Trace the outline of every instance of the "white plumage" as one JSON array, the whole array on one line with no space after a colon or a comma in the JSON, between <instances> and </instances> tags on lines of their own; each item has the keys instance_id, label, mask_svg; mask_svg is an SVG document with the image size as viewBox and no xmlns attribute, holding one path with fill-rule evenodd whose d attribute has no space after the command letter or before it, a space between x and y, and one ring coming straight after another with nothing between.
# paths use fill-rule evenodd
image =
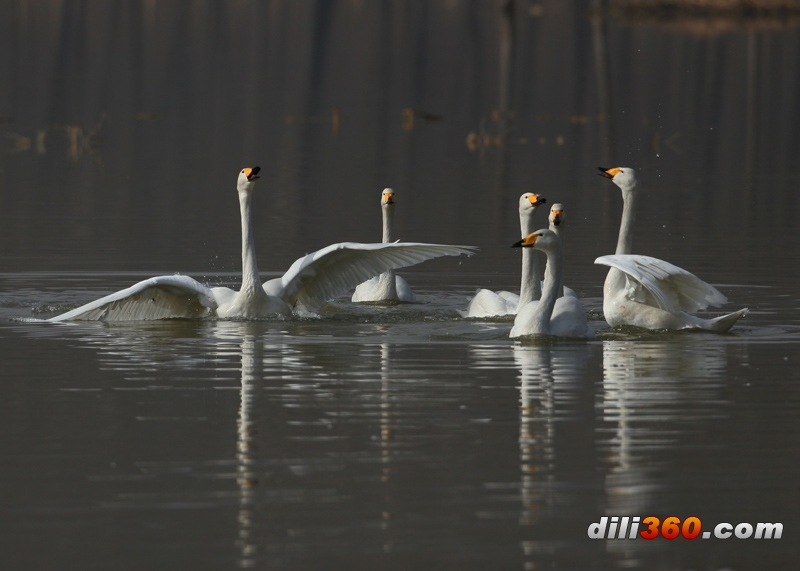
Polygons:
<instances>
[{"instance_id":1,"label":"white plumage","mask_svg":"<svg viewBox=\"0 0 800 571\"><path fill-rule=\"evenodd\" d=\"M603 308L605 319L611 326L628 325L651 329L674 329L697 328L721 332L728 331L738 319L748 313L747 308L711 319L701 318L691 314L710 306L717 307L727 302L727 298L712 286L704 282L689 272L662 260L646 256L632 255L634 211L638 181L635 171L626 167L610 168L600 168L601 173L620 187L623 198L623 211L616 251L616 255L598 257L595 263L611 266L604 284L604 299Z\"/></svg>"},{"instance_id":2,"label":"white plumage","mask_svg":"<svg viewBox=\"0 0 800 571\"><path fill-rule=\"evenodd\" d=\"M75 320L130 321L175 318L192 318L210 315L222 318L255 319L278 315L289 316L295 311L316 312L328 300L347 291L365 279L389 270L416 264L436 257L474 253L475 247L417 243L366 244L347 242L334 244L296 260L285 274L262 285L258 272L250 213L251 196L260 167L242 169L239 175L237 189L239 194L242 228L242 287L238 292L224 287L210 288L187 276L174 275L154 277L48 320L52 322Z\"/></svg>"},{"instance_id":3,"label":"white plumage","mask_svg":"<svg viewBox=\"0 0 800 571\"><path fill-rule=\"evenodd\" d=\"M465 317L480 318L516 314L519 307L533 300L538 300L541 296L541 283L544 271L541 254L526 248L522 254L522 272L520 290L520 295L507 291L494 291L486 289L479 289L469 303L466 311L461 313ZM524 238L534 231L533 216L540 205L546 203L546 198L533 193L525 193L520 196L519 203L519 210L521 237Z\"/></svg>"},{"instance_id":4,"label":"white plumage","mask_svg":"<svg viewBox=\"0 0 800 571\"><path fill-rule=\"evenodd\" d=\"M577 298L571 295L559 297L563 268L562 264L563 258L561 240L552 230L537 230L513 246L542 250L547 256L547 267L541 299L524 305L518 311L510 334L510 338L515 338L533 335L546 335L582 338L594 336L594 332L588 324L583 306Z\"/></svg>"},{"instance_id":5,"label":"white plumage","mask_svg":"<svg viewBox=\"0 0 800 571\"><path fill-rule=\"evenodd\" d=\"M417 298L410 286L404 278L395 274L394 270L389 270L358 285L351 299L354 302L369 302L392 301L415 302ZM382 226L382 242L386 243L394 241L393 225L395 201L395 191L390 188L385 188L381 194Z\"/></svg>"}]
</instances>

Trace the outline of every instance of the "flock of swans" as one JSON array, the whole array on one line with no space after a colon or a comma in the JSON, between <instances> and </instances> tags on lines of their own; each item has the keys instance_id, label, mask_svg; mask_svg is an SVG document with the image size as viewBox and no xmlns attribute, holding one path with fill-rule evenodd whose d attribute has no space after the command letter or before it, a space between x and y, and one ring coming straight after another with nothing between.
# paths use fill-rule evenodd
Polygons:
<instances>
[{"instance_id":1,"label":"flock of swans","mask_svg":"<svg viewBox=\"0 0 800 571\"><path fill-rule=\"evenodd\" d=\"M325 302L355 288L352 302L417 301L410 285L394 271L440 256L474 255L476 247L393 241L392 227L395 192L387 187L381 194L383 234L381 243L344 242L331 245L296 260L282 277L262 283L258 272L251 216L252 193L261 168L243 168L237 181L242 230L242 284L239 292L223 287L209 287L185 275L156 276L45 321L56 322L79 320L130 321L176 318L216 317L226 319L257 319L278 316L314 315ZM603 314L610 326L627 325L648 329L677 329L696 328L722 332L729 330L738 319L748 313L747 308L709 320L694 316L693 312L726 303L725 295L685 270L653 257L632 254L632 229L638 180L632 168L601 168L601 174L612 180L622 191L624 205L616 254L598 258L595 263L610 266L604 286ZM536 211L547 199L527 192L519 200L521 239L512 246L523 248L520 293L479 289L462 315L469 318L515 315L510 338L538 335L585 338L595 336L577 294L562 284L564 210L561 204L551 206L549 228L536 230L533 218Z\"/></svg>"}]
</instances>

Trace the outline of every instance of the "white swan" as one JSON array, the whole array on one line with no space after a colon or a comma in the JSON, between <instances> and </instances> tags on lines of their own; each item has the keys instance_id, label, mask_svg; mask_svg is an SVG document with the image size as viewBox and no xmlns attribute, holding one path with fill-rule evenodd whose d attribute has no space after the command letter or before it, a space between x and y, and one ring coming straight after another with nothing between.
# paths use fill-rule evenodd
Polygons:
<instances>
[{"instance_id":1,"label":"white swan","mask_svg":"<svg viewBox=\"0 0 800 571\"><path fill-rule=\"evenodd\" d=\"M479 289L469 303L466 311L461 313L465 317L477 318L516 314L519 307L531 301L538 300L541 296L541 281L544 273L542 256L532 250L524 249L522 253L522 273L520 291L519 295L506 291L495 292L487 289ZM534 231L533 216L540 205L547 203L545 198L533 193L525 193L520 196L519 203L519 213L521 234L523 238Z\"/></svg>"},{"instance_id":2,"label":"white swan","mask_svg":"<svg viewBox=\"0 0 800 571\"><path fill-rule=\"evenodd\" d=\"M555 233L563 243L563 233L562 235L563 228L562 223L564 220L564 209L562 203L554 203L551 207L548 219L549 225L549 229Z\"/></svg>"},{"instance_id":3,"label":"white swan","mask_svg":"<svg viewBox=\"0 0 800 571\"><path fill-rule=\"evenodd\" d=\"M239 174L237 183L242 225L242 286L238 292L224 287L210 288L187 276L174 275L154 277L48 320L52 322L75 320L130 321L172 318L191 318L209 315L221 318L255 319L278 315L287 316L295 311L316 312L325 302L370 277L391 269L407 266L444 255L473 254L474 247L414 243L364 244L347 242L334 244L296 260L285 274L262 285L258 272L251 220L251 203L252 193L260 168L244 168Z\"/></svg>"},{"instance_id":4,"label":"white swan","mask_svg":"<svg viewBox=\"0 0 800 571\"><path fill-rule=\"evenodd\" d=\"M611 266L604 284L604 297L603 308L605 319L611 326L628 325L649 329L677 329L696 328L724 332L729 330L738 319L749 312L747 308L712 319L704 319L691 314L710 306L717 307L727 302L727 298L715 288L701 280L689 272L662 260L646 256L632 255L634 210L637 193L638 180L634 170L626 167L608 168L600 167L601 175L609 178L621 189L623 198L623 212L615 255L600 256L594 263Z\"/></svg>"},{"instance_id":5,"label":"white swan","mask_svg":"<svg viewBox=\"0 0 800 571\"><path fill-rule=\"evenodd\" d=\"M553 231L559 238L562 244L562 250L563 252L564 236L564 206L560 203L556 203L551 206L550 213L548 217L549 225L549 230ZM577 298L577 296L573 290L562 283L559 289L559 297L565 295L571 296Z\"/></svg>"},{"instance_id":6,"label":"white swan","mask_svg":"<svg viewBox=\"0 0 800 571\"><path fill-rule=\"evenodd\" d=\"M583 306L577 298L572 296L558 296L558 291L561 284L563 255L561 241L555 232L545 228L529 235L513 245L514 247L533 248L546 253L548 269L546 273L541 299L537 302L532 302L522 306L519 310L510 333L511 338L540 334L564 337L594 337L594 332L588 324Z\"/></svg>"},{"instance_id":7,"label":"white swan","mask_svg":"<svg viewBox=\"0 0 800 571\"><path fill-rule=\"evenodd\" d=\"M416 302L416 296L406 280L400 276L395 274L394 270L390 270L358 285L351 299L352 302L368 302L391 301ZM381 194L381 203L383 226L382 242L388 243L393 241L393 234L394 202L395 192L390 188L385 188Z\"/></svg>"}]
</instances>

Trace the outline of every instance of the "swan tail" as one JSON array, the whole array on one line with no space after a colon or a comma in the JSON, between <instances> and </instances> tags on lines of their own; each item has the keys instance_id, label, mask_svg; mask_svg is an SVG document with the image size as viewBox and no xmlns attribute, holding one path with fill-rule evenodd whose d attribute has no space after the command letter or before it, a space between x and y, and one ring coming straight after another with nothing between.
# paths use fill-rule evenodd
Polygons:
<instances>
[{"instance_id":1,"label":"swan tail","mask_svg":"<svg viewBox=\"0 0 800 571\"><path fill-rule=\"evenodd\" d=\"M728 314L709 320L704 324L704 328L707 329L718 332L728 332L736 322L742 317L746 316L749 312L749 308L744 308L735 312Z\"/></svg>"}]
</instances>

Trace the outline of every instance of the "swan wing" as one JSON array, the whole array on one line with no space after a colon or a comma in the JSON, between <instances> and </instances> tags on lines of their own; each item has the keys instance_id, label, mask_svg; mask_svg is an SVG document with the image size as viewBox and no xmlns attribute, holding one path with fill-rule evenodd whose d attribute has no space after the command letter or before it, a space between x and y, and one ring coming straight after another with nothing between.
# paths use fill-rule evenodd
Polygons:
<instances>
[{"instance_id":1,"label":"swan wing","mask_svg":"<svg viewBox=\"0 0 800 571\"><path fill-rule=\"evenodd\" d=\"M625 273L629 280L635 280L649 295L648 303L671 313L677 314L681 311L692 313L710 306L717 307L727 302L727 298L714 287L698 278L693 274L668 262L653 257L638 255L609 255L596 258L595 263L613 267ZM632 291L631 295L636 297L636 293Z\"/></svg>"},{"instance_id":2,"label":"swan wing","mask_svg":"<svg viewBox=\"0 0 800 571\"><path fill-rule=\"evenodd\" d=\"M372 277L386 271L414 265L427 260L443 256L472 255L477 248L469 246L459 246L405 242L383 243L363 243L345 242L331 245L296 260L281 279L282 288L278 295L291 306L299 304L307 311L315 312L327 301L351 289Z\"/></svg>"},{"instance_id":3,"label":"swan wing","mask_svg":"<svg viewBox=\"0 0 800 571\"><path fill-rule=\"evenodd\" d=\"M217 302L213 291L206 286L187 276L171 275L149 278L132 286L47 320L53 322L80 320L109 321L135 321L174 318L183 318L200 317L217 308Z\"/></svg>"}]
</instances>

